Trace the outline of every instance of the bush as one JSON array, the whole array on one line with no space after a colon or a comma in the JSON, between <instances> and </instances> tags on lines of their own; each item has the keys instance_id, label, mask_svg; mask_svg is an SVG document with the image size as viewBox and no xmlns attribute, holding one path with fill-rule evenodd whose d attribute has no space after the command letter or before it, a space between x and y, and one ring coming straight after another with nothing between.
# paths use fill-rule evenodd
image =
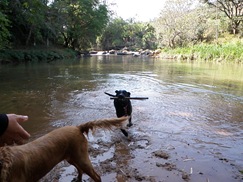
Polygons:
<instances>
[{"instance_id":1,"label":"bush","mask_svg":"<svg viewBox=\"0 0 243 182\"><path fill-rule=\"evenodd\" d=\"M20 62L39 61L48 61L48 62L59 59L69 58L73 58L77 55L75 51L68 49L49 49L51 50L43 49L40 50L36 49L31 49L29 50L1 50L0 53L0 63Z\"/></svg>"}]
</instances>

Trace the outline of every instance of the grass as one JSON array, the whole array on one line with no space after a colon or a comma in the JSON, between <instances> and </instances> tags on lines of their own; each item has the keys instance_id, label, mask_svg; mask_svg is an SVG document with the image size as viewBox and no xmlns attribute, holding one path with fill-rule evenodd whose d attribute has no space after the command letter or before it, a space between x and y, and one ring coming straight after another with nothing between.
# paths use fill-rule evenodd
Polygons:
<instances>
[{"instance_id":1,"label":"grass","mask_svg":"<svg viewBox=\"0 0 243 182\"><path fill-rule=\"evenodd\" d=\"M166 49L165 48L164 53L168 55L174 55L175 58L180 59L188 60L192 60L196 59L197 60L212 61L216 61L223 62L221 61L228 62L239 62L243 63L243 39L233 39L233 40L226 42L212 43L210 44L202 43L187 47L184 47L172 49Z\"/></svg>"}]
</instances>

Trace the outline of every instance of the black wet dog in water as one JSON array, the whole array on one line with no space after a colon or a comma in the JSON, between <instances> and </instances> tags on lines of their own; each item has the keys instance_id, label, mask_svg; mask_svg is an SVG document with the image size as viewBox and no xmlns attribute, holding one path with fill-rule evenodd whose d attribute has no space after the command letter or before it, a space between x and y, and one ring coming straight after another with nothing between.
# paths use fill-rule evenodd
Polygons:
<instances>
[{"instance_id":1,"label":"black wet dog in water","mask_svg":"<svg viewBox=\"0 0 243 182\"><path fill-rule=\"evenodd\" d=\"M132 115L132 107L130 99L129 99L125 97L130 97L131 94L125 90L116 90L115 93L117 94L114 96L118 98L114 99L114 105L116 110L116 114L118 118L124 116L130 116L129 123L126 125L129 127L133 125L131 119L132 121L131 113ZM128 134L126 130L125 129L121 129L122 133L126 136L128 136Z\"/></svg>"}]
</instances>

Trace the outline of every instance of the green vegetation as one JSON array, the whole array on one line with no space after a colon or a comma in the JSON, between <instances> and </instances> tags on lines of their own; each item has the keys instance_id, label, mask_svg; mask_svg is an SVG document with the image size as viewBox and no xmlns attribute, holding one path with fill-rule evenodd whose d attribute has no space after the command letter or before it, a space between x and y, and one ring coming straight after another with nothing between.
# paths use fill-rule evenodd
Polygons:
<instances>
[{"instance_id":1,"label":"green vegetation","mask_svg":"<svg viewBox=\"0 0 243 182\"><path fill-rule=\"evenodd\" d=\"M202 1L215 8L219 11L223 13L228 18L230 22L229 27L229 32L236 34L240 32L240 26L243 20L243 12L242 8L243 2L239 0L217 0L213 1L209 0L202 0Z\"/></svg>"},{"instance_id":2,"label":"green vegetation","mask_svg":"<svg viewBox=\"0 0 243 182\"><path fill-rule=\"evenodd\" d=\"M24 0L18 1L0 0L0 62L12 60L18 61L39 60L51 60L64 57L60 52L49 48L52 47L61 47L65 49L71 49L80 52L86 52L90 50L101 50L120 49L126 47L130 50L150 49L154 50L160 48L166 54L175 54L174 57L185 59L215 60L220 61L227 60L241 62L242 58L243 16L242 1L234 0L217 0L213 1L199 0L166 0L164 9L162 9L159 17L153 21L144 23L131 20L124 20L118 17L113 18L106 1L92 0Z\"/></svg>"},{"instance_id":3,"label":"green vegetation","mask_svg":"<svg viewBox=\"0 0 243 182\"><path fill-rule=\"evenodd\" d=\"M108 9L106 5L96 0L53 0L50 5L48 0L23 0L19 1L1 0L0 3L0 24L1 22L0 31L0 49L7 48L26 48L38 46L62 45L67 48L71 48L77 50L84 50L90 47L96 41L96 37L100 35L102 31L105 27L109 19L108 13Z\"/></svg>"},{"instance_id":4,"label":"green vegetation","mask_svg":"<svg viewBox=\"0 0 243 182\"><path fill-rule=\"evenodd\" d=\"M243 61L243 42L237 41L239 42L232 42L221 44L207 44L203 43L194 45L195 46L187 47L183 47L172 49L165 49L163 52L163 57L168 58L174 58L187 61L197 60L214 61L223 62L221 61L233 62L242 63Z\"/></svg>"},{"instance_id":5,"label":"green vegetation","mask_svg":"<svg viewBox=\"0 0 243 182\"><path fill-rule=\"evenodd\" d=\"M5 50L1 50L0 53L0 62L3 63L7 63L14 62L18 63L20 62L39 61L46 61L50 62L59 59L70 58L74 58L77 56L77 52L73 51L75 50L67 49L59 49L55 48L45 49L41 48L43 49L38 48L40 49L23 49Z\"/></svg>"},{"instance_id":6,"label":"green vegetation","mask_svg":"<svg viewBox=\"0 0 243 182\"><path fill-rule=\"evenodd\" d=\"M118 50L122 48L127 47L131 50L148 49L152 49L152 50L156 49L157 45L156 43L155 28L148 23L144 23L134 22L132 20L126 21L120 18L116 18L111 21L110 22L104 30L103 34L99 37L99 45L102 50L107 50L114 49Z\"/></svg>"},{"instance_id":7,"label":"green vegetation","mask_svg":"<svg viewBox=\"0 0 243 182\"><path fill-rule=\"evenodd\" d=\"M192 0L168 0L165 4L165 11L161 11L161 16L151 24L155 27L157 33L158 45L163 48L163 57L175 58L183 60L193 60L197 59L202 60L229 61L242 62L243 54L243 30L242 19L243 9L238 7L243 6L243 2L237 1L227 1L217 0L212 3L209 1L205 1L201 4ZM233 11L229 17L228 15L229 11Z\"/></svg>"}]
</instances>

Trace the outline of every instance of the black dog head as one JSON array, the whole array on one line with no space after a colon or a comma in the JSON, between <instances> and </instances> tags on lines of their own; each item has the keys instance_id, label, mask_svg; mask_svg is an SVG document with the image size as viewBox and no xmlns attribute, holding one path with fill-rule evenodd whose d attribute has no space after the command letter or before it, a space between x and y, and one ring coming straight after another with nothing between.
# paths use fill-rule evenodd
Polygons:
<instances>
[{"instance_id":1,"label":"black dog head","mask_svg":"<svg viewBox=\"0 0 243 182\"><path fill-rule=\"evenodd\" d=\"M128 92L125 90L116 90L115 92L116 94L116 98L117 96L119 100L123 100L127 97L130 97L131 93L130 95L130 92Z\"/></svg>"},{"instance_id":2,"label":"black dog head","mask_svg":"<svg viewBox=\"0 0 243 182\"><path fill-rule=\"evenodd\" d=\"M130 116L128 125L129 127L133 125L131 120L132 108L131 102L129 98L131 94L125 90L116 90L115 93L117 98L114 99L114 104L116 111L116 113L117 117L128 116ZM128 134L125 129L121 129L121 130L125 136L128 136Z\"/></svg>"},{"instance_id":3,"label":"black dog head","mask_svg":"<svg viewBox=\"0 0 243 182\"><path fill-rule=\"evenodd\" d=\"M132 112L132 107L130 99L126 97L130 97L131 94L125 90L116 90L115 93L116 91L116 96L114 96L118 98L114 99L114 104L116 111L117 116L120 117L129 115L130 116Z\"/></svg>"},{"instance_id":4,"label":"black dog head","mask_svg":"<svg viewBox=\"0 0 243 182\"><path fill-rule=\"evenodd\" d=\"M129 98L131 94L125 90L118 90L114 91L116 92L116 97L118 98L114 99L114 104L116 111L117 117L127 116L131 116L132 111L132 107L131 102ZM130 119L129 120L130 122Z\"/></svg>"}]
</instances>

